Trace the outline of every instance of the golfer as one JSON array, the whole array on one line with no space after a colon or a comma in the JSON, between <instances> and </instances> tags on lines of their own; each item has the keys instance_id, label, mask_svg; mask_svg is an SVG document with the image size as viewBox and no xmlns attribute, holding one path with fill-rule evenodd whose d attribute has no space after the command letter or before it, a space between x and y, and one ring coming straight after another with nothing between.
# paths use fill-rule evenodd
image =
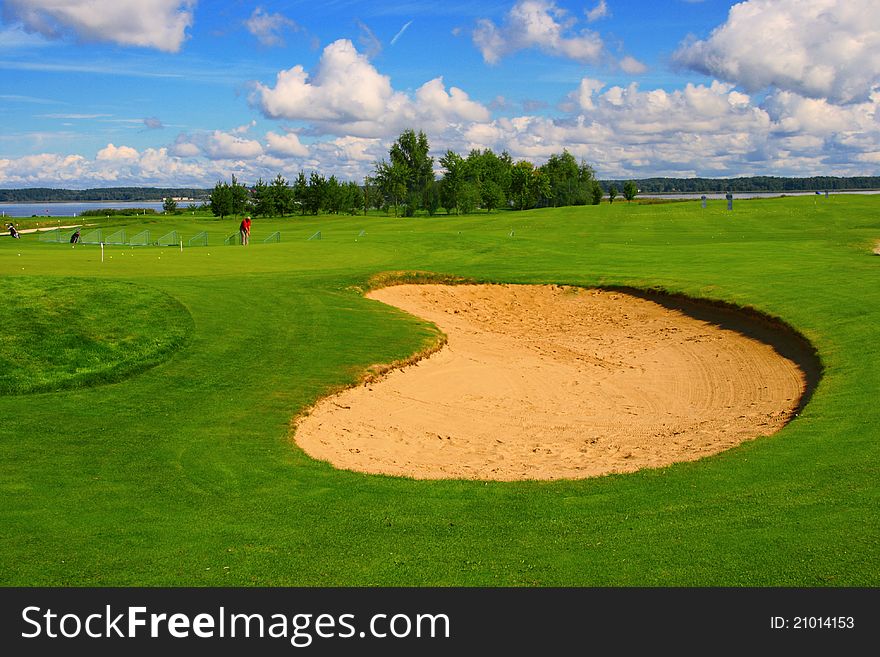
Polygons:
<instances>
[{"instance_id":1,"label":"golfer","mask_svg":"<svg viewBox=\"0 0 880 657\"><path fill-rule=\"evenodd\" d=\"M242 245L247 245L249 242L250 231L251 225L251 216L246 216L242 221L240 225L240 240Z\"/></svg>"}]
</instances>

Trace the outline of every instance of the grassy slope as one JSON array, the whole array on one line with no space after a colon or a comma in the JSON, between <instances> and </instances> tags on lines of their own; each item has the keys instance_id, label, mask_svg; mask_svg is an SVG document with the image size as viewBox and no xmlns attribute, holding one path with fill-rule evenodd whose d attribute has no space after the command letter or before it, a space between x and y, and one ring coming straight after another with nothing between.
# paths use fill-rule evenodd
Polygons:
<instances>
[{"instance_id":1,"label":"grassy slope","mask_svg":"<svg viewBox=\"0 0 880 657\"><path fill-rule=\"evenodd\" d=\"M880 526L877 339L880 314L880 258L868 254L880 231L880 197L815 199L805 198L738 202L732 216L719 201L703 212L698 203L577 208L479 217L422 219L326 218L254 222L254 241L281 229L282 244L176 250L108 248L103 265L97 248L0 240L0 274L82 276L133 282L174 296L189 310L195 326L186 348L161 365L119 383L89 389L0 398L0 583L24 585L793 585L880 585ZM585 481L546 483L423 482L342 472L304 456L287 438L288 420L329 388L352 381L370 363L404 357L434 339L432 329L351 291L377 271L402 269L430 270L495 281L655 286L754 306L794 324L819 347L827 374L803 415L779 434L695 463ZM215 245L238 224L182 219L177 226L185 237L206 229ZM305 241L318 229L324 239Z\"/></svg>"}]
</instances>

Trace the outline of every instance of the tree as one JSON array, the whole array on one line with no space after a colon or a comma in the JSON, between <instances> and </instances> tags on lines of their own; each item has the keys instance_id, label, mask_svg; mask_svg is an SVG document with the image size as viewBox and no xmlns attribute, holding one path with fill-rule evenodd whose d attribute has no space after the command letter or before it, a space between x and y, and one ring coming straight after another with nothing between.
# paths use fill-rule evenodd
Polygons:
<instances>
[{"instance_id":1,"label":"tree","mask_svg":"<svg viewBox=\"0 0 880 657\"><path fill-rule=\"evenodd\" d=\"M218 216L222 219L227 215L232 214L232 191L228 183L224 181L218 181L211 193L210 198L210 205L213 216Z\"/></svg>"},{"instance_id":2,"label":"tree","mask_svg":"<svg viewBox=\"0 0 880 657\"><path fill-rule=\"evenodd\" d=\"M480 193L480 200L483 207L487 212L491 212L501 206L506 200L501 188L493 179L487 179L482 182Z\"/></svg>"},{"instance_id":3,"label":"tree","mask_svg":"<svg viewBox=\"0 0 880 657\"><path fill-rule=\"evenodd\" d=\"M578 191L573 201L575 205L584 205L591 202L597 204L601 201L602 189L595 177L595 173L592 167L582 161L578 169ZM599 191L599 201L595 201L595 193L597 186Z\"/></svg>"},{"instance_id":4,"label":"tree","mask_svg":"<svg viewBox=\"0 0 880 657\"><path fill-rule=\"evenodd\" d=\"M500 157L490 149L481 150L473 149L465 161L464 177L467 182L476 185L480 196L480 204L489 212L506 204L511 184L511 172L513 164L509 154L505 152Z\"/></svg>"},{"instance_id":5,"label":"tree","mask_svg":"<svg viewBox=\"0 0 880 657\"><path fill-rule=\"evenodd\" d=\"M270 185L270 195L273 201L274 213L283 217L293 212L295 207L293 191L289 185L288 181L279 173Z\"/></svg>"},{"instance_id":6,"label":"tree","mask_svg":"<svg viewBox=\"0 0 880 657\"><path fill-rule=\"evenodd\" d=\"M593 205L599 205L601 201L604 194L604 191L600 183L596 180L592 181L591 194L591 201Z\"/></svg>"},{"instance_id":7,"label":"tree","mask_svg":"<svg viewBox=\"0 0 880 657\"><path fill-rule=\"evenodd\" d=\"M439 208L442 206L441 185L434 180L430 180L424 192L423 199L423 206L430 216L434 216Z\"/></svg>"},{"instance_id":8,"label":"tree","mask_svg":"<svg viewBox=\"0 0 880 657\"><path fill-rule=\"evenodd\" d=\"M515 208L522 210L535 207L541 199L550 197L551 192L548 178L530 162L523 160L515 164L512 169L511 179L510 196Z\"/></svg>"},{"instance_id":9,"label":"tree","mask_svg":"<svg viewBox=\"0 0 880 657\"><path fill-rule=\"evenodd\" d=\"M230 186L231 200L231 210L230 214L236 214L248 212L249 194L247 189L243 184L239 184L234 174L232 176L232 181Z\"/></svg>"},{"instance_id":10,"label":"tree","mask_svg":"<svg viewBox=\"0 0 880 657\"><path fill-rule=\"evenodd\" d=\"M403 196L406 200L406 211L409 217L421 206L425 190L429 182L434 180L433 167L433 159L428 154L430 149L428 139L422 130L417 134L411 129L406 129L391 147L389 153L389 158L392 165L397 167L396 174L404 177L403 183L406 190Z\"/></svg>"},{"instance_id":11,"label":"tree","mask_svg":"<svg viewBox=\"0 0 880 657\"><path fill-rule=\"evenodd\" d=\"M448 149L446 153L440 160L441 166L445 169L445 173L441 182L440 199L440 203L446 210L448 214L459 211L459 197L462 187L465 182L465 163L462 157Z\"/></svg>"},{"instance_id":12,"label":"tree","mask_svg":"<svg viewBox=\"0 0 880 657\"><path fill-rule=\"evenodd\" d=\"M480 192L479 187L475 182L465 181L459 190L457 202L457 211L461 214L469 214L475 211L480 202Z\"/></svg>"},{"instance_id":13,"label":"tree","mask_svg":"<svg viewBox=\"0 0 880 657\"><path fill-rule=\"evenodd\" d=\"M565 149L561 155L552 154L547 163L540 168L547 178L550 190L549 196L552 200L554 207L573 205L573 199L578 192L579 178L579 169L576 159Z\"/></svg>"},{"instance_id":14,"label":"tree","mask_svg":"<svg viewBox=\"0 0 880 657\"><path fill-rule=\"evenodd\" d=\"M631 202L635 197L638 191L636 185L634 181L631 180L624 183L623 190L623 195L627 202Z\"/></svg>"},{"instance_id":15,"label":"tree","mask_svg":"<svg viewBox=\"0 0 880 657\"><path fill-rule=\"evenodd\" d=\"M398 162L389 163L383 160L375 165L375 181L386 208L394 208L395 217L399 216L399 208L407 196L406 182L408 177L408 170L404 163Z\"/></svg>"},{"instance_id":16,"label":"tree","mask_svg":"<svg viewBox=\"0 0 880 657\"><path fill-rule=\"evenodd\" d=\"M301 215L305 215L307 211L308 197L308 182L303 171L300 171L294 183L292 192L293 204L299 206Z\"/></svg>"},{"instance_id":17,"label":"tree","mask_svg":"<svg viewBox=\"0 0 880 657\"><path fill-rule=\"evenodd\" d=\"M364 194L360 186L355 182L352 181L345 184L342 189L342 200L341 207L344 212L353 215L357 214L365 205Z\"/></svg>"},{"instance_id":18,"label":"tree","mask_svg":"<svg viewBox=\"0 0 880 657\"><path fill-rule=\"evenodd\" d=\"M172 214L176 212L177 208L177 202L171 197L166 197L163 202L163 209L165 213Z\"/></svg>"},{"instance_id":19,"label":"tree","mask_svg":"<svg viewBox=\"0 0 880 657\"><path fill-rule=\"evenodd\" d=\"M309 178L306 200L306 210L316 216L326 205L327 181L324 176L316 172L312 172Z\"/></svg>"},{"instance_id":20,"label":"tree","mask_svg":"<svg viewBox=\"0 0 880 657\"><path fill-rule=\"evenodd\" d=\"M613 204L614 199L618 196L618 191L615 185L611 185L609 189L608 195L609 197L609 204Z\"/></svg>"},{"instance_id":21,"label":"tree","mask_svg":"<svg viewBox=\"0 0 880 657\"><path fill-rule=\"evenodd\" d=\"M251 190L252 200L252 211L255 216L272 216L276 214L274 200L272 197L269 186L260 178Z\"/></svg>"},{"instance_id":22,"label":"tree","mask_svg":"<svg viewBox=\"0 0 880 657\"><path fill-rule=\"evenodd\" d=\"M335 175L332 175L326 182L324 194L324 202L323 207L329 212L335 214L339 214L343 204L343 191Z\"/></svg>"},{"instance_id":23,"label":"tree","mask_svg":"<svg viewBox=\"0 0 880 657\"><path fill-rule=\"evenodd\" d=\"M381 208L381 194L376 181L373 177L368 176L364 178L363 193L363 212L365 216L368 214L369 209L374 208L378 209Z\"/></svg>"}]
</instances>

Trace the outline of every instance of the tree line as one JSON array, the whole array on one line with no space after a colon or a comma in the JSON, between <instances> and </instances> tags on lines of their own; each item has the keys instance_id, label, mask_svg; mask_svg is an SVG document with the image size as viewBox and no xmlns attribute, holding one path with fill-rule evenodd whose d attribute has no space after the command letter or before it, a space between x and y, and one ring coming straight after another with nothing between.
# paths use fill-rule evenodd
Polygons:
<instances>
[{"instance_id":1,"label":"tree line","mask_svg":"<svg viewBox=\"0 0 880 657\"><path fill-rule=\"evenodd\" d=\"M137 187L95 188L77 190L36 187L17 189L0 189L0 202L19 203L109 201L154 201L172 197L194 199L198 201L205 200L210 193L210 189L198 188L159 188Z\"/></svg>"},{"instance_id":2,"label":"tree line","mask_svg":"<svg viewBox=\"0 0 880 657\"><path fill-rule=\"evenodd\" d=\"M366 191L355 182L341 182L332 174L329 179L323 175L313 171L308 178L301 172L292 183L279 174L269 183L259 180L251 187L241 184L233 174L231 184L220 180L211 192L209 202L212 213L219 217L248 213L255 216L286 216L296 214L342 213L355 214L365 209Z\"/></svg>"},{"instance_id":3,"label":"tree line","mask_svg":"<svg viewBox=\"0 0 880 657\"><path fill-rule=\"evenodd\" d=\"M861 176L853 177L841 177L821 176L797 178L766 176L752 176L750 177L724 178L668 178L662 177L638 179L634 181L641 193L665 193L740 192L762 192L872 190L880 189L880 177ZM603 180L599 183L607 190L612 186L621 184L620 181Z\"/></svg>"},{"instance_id":4,"label":"tree line","mask_svg":"<svg viewBox=\"0 0 880 657\"><path fill-rule=\"evenodd\" d=\"M261 180L249 188L232 177L231 184L220 180L211 192L210 203L213 214L222 217L246 212L258 216L315 215L322 212L355 214L373 209L383 210L396 216L414 216L417 212L433 216L441 210L448 214L467 214L479 209L490 212L503 208L522 210L538 207L598 204L606 193L589 164L577 161L567 150L551 156L545 164L538 166L525 160L515 162L508 152L497 154L490 149L473 150L465 157L448 149L435 163L426 134L409 129L403 132L390 148L388 158L375 163L373 172L361 184L346 182L314 172L307 177L302 170L292 183L279 174L269 184ZM623 186L624 197L630 200L636 195L636 186L629 182ZM611 203L618 194L613 185L607 194ZM436 175L438 164L441 176Z\"/></svg>"}]
</instances>

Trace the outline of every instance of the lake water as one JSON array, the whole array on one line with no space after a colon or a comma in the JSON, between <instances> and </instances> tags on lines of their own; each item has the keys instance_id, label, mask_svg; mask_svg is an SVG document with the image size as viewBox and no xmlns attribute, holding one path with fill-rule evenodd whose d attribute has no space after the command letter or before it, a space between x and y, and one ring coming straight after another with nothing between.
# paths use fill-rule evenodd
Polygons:
<instances>
[{"instance_id":1,"label":"lake water","mask_svg":"<svg viewBox=\"0 0 880 657\"><path fill-rule=\"evenodd\" d=\"M101 201L99 202L69 202L47 203L0 203L0 215L8 217L44 217L48 216L69 217L79 216L83 211L102 209L122 209L141 208L152 209L160 213L164 210L162 201L154 202L125 202ZM191 203L187 202L178 202L178 209L184 209Z\"/></svg>"}]
</instances>

